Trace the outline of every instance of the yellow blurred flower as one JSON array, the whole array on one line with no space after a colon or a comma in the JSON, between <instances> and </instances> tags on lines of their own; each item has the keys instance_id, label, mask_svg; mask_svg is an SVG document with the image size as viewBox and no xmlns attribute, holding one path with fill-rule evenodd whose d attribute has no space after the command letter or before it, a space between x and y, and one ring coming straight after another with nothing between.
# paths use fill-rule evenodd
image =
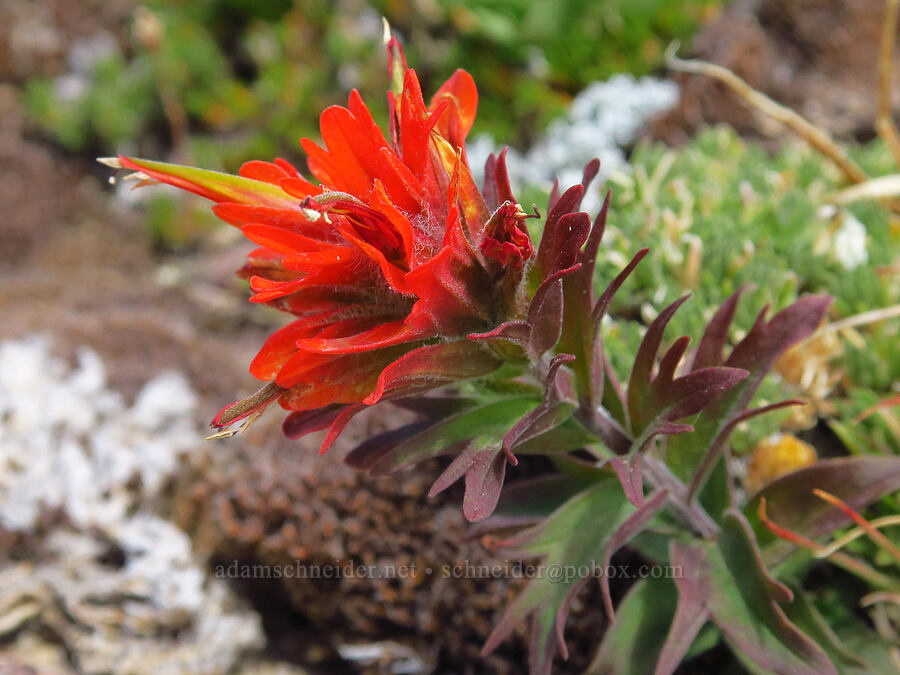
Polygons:
<instances>
[{"instance_id":1,"label":"yellow blurred flower","mask_svg":"<svg viewBox=\"0 0 900 675\"><path fill-rule=\"evenodd\" d=\"M749 463L746 485L748 492L752 494L784 474L788 473L815 463L817 456L815 449L810 445L790 434L776 434L756 444Z\"/></svg>"}]
</instances>

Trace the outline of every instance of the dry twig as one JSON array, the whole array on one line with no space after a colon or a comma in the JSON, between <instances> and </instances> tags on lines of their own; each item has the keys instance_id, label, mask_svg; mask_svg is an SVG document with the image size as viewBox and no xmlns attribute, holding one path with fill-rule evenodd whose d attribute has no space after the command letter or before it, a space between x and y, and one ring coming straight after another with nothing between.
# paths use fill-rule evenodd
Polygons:
<instances>
[{"instance_id":1,"label":"dry twig","mask_svg":"<svg viewBox=\"0 0 900 675\"><path fill-rule=\"evenodd\" d=\"M833 139L827 131L816 126L789 108L776 102L764 94L754 89L745 81L726 68L700 60L685 60L675 56L680 43L673 41L666 53L666 65L673 70L681 72L706 75L722 82L729 87L750 105L793 130L813 147L834 162L851 183L860 183L869 179L864 172Z\"/></svg>"}]
</instances>

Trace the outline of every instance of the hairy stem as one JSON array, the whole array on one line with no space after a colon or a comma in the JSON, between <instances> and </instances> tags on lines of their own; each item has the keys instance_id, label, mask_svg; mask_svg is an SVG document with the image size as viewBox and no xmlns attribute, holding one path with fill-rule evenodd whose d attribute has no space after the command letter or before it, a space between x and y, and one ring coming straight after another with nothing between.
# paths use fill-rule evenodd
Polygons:
<instances>
[{"instance_id":1,"label":"hairy stem","mask_svg":"<svg viewBox=\"0 0 900 675\"><path fill-rule=\"evenodd\" d=\"M719 528L709 515L698 502L689 500L688 487L673 474L667 465L651 451L647 451L642 454L642 469L645 479L652 485L655 490L667 490L669 502L675 511L700 535L705 538L713 538L717 536Z\"/></svg>"}]
</instances>

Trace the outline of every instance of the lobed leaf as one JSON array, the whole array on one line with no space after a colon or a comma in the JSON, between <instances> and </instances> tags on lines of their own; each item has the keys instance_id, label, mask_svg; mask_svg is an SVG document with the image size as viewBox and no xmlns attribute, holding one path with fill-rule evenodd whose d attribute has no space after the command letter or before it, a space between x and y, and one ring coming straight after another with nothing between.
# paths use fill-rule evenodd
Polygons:
<instances>
[{"instance_id":1,"label":"lobed leaf","mask_svg":"<svg viewBox=\"0 0 900 675\"><path fill-rule=\"evenodd\" d=\"M533 614L530 650L530 668L533 675L546 675L550 673L553 658L558 650L565 658L567 654L563 638L563 628L570 603L602 559L609 538L619 525L634 511L634 507L626 500L616 480L612 478L596 483L565 502L546 519L512 539L499 545L499 550L510 557L541 558L546 572L533 579L508 609L486 642L482 653L487 654L498 646L522 620ZM556 570L561 576L552 579L551 570Z\"/></svg>"},{"instance_id":2,"label":"lobed leaf","mask_svg":"<svg viewBox=\"0 0 900 675\"><path fill-rule=\"evenodd\" d=\"M689 296L684 296L663 310L648 328L637 353L628 384L627 404L632 435L640 437L638 445L642 446L653 436L659 434L672 434L692 430L689 425L672 424L677 420L696 414L705 408L717 397L735 386L750 374L745 369L730 367L710 367L696 370L678 378L674 377L677 367L687 348L688 338L678 339L662 358L656 376L652 374L653 368L666 326L678 308Z\"/></svg>"},{"instance_id":3,"label":"lobed leaf","mask_svg":"<svg viewBox=\"0 0 900 675\"><path fill-rule=\"evenodd\" d=\"M370 465L370 471L377 475L385 475L428 458L446 453L457 444L467 443L476 437L491 436L499 437L524 414L539 402L529 395L504 398L468 409L436 423L419 433L390 447Z\"/></svg>"},{"instance_id":4,"label":"lobed leaf","mask_svg":"<svg viewBox=\"0 0 900 675\"><path fill-rule=\"evenodd\" d=\"M730 509L725 517L718 541L672 541L670 557L672 565L683 572L676 579L679 595L679 606L656 672L660 674L671 673L689 646L688 634L691 641L699 629L700 617L707 617L721 629L723 635L738 657L764 672L775 672L787 675L837 675L837 670L825 651L788 619L780 604L792 600L793 596L789 589L772 578L766 570L749 524L739 512Z\"/></svg>"},{"instance_id":5,"label":"lobed leaf","mask_svg":"<svg viewBox=\"0 0 900 675\"><path fill-rule=\"evenodd\" d=\"M674 617L677 600L676 587L670 579L640 579L633 585L619 605L615 622L607 628L595 657L586 671L586 675L645 675L652 672L658 660L663 643L660 637L668 631Z\"/></svg>"},{"instance_id":6,"label":"lobed leaf","mask_svg":"<svg viewBox=\"0 0 900 675\"><path fill-rule=\"evenodd\" d=\"M696 491L702 487L716 463L734 426L732 422L743 414L763 378L781 354L796 343L812 334L821 322L831 301L831 297L814 295L802 298L766 321L762 312L746 337L737 344L723 364L727 367L743 369L749 373L744 380L725 394L715 399L702 411L694 422L695 431L689 439L670 438L668 442L669 463L674 473L683 480L692 482ZM711 321L692 364L692 373L708 369L711 364L719 365L725 337L740 293L740 289L725 302Z\"/></svg>"}]
</instances>

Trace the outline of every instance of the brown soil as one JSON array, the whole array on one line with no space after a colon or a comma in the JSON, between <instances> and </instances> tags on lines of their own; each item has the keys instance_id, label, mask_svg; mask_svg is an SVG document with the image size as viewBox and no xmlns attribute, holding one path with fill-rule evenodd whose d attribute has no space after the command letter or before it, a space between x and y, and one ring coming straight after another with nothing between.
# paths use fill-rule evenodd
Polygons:
<instances>
[{"instance_id":1,"label":"brown soil","mask_svg":"<svg viewBox=\"0 0 900 675\"><path fill-rule=\"evenodd\" d=\"M841 138L867 140L873 136L876 107L877 64L884 0L735 0L691 42L690 49L682 48L680 56L700 58L727 67L753 86ZM675 110L658 121L653 131L655 136L672 143L682 143L702 124L728 123L745 135L779 133L780 129L757 119L752 111L724 85L703 76L674 74L682 89L681 101ZM894 92L900 91L900 54L895 54Z\"/></svg>"}]
</instances>

